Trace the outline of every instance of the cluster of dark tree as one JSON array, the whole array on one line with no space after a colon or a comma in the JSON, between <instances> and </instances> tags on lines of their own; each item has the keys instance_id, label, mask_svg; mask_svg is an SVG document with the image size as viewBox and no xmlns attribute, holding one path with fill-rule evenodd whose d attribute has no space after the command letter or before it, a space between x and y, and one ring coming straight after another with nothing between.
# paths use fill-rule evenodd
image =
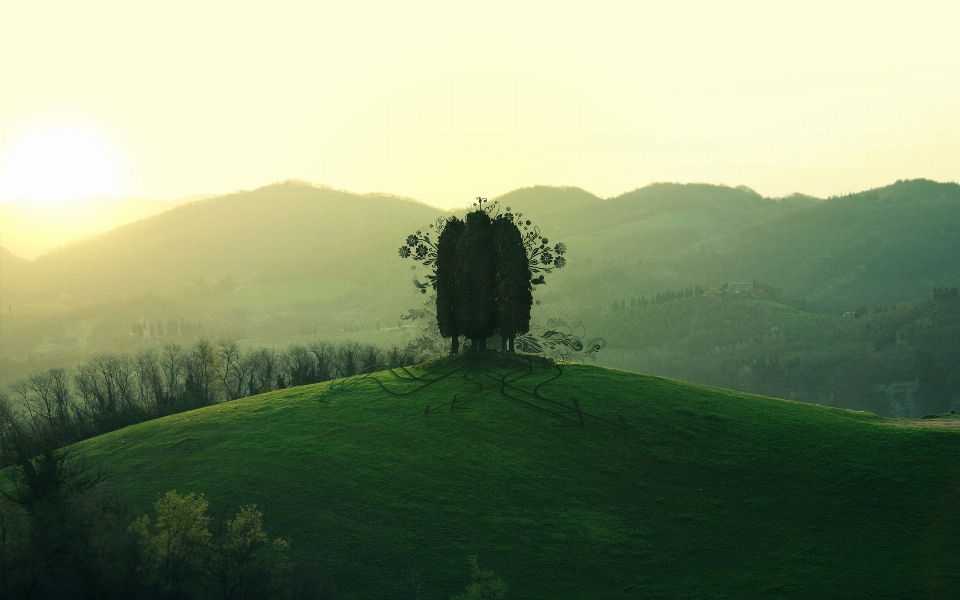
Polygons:
<instances>
[{"instance_id":1,"label":"cluster of dark tree","mask_svg":"<svg viewBox=\"0 0 960 600\"><path fill-rule=\"evenodd\" d=\"M470 340L474 351L484 351L487 338L496 334L501 337L501 349L513 352L516 336L529 332L533 285L544 283L543 275L534 280L533 272L548 272L566 266L565 244L558 243L551 247L547 238L540 235L539 229L507 207L506 213L490 216L495 205L484 207L485 199L478 197L477 210L467 213L463 221L455 217L439 221L437 226L438 238L435 244L423 229L409 236L399 252L402 258L410 257L434 268L434 274L428 277L436 294L436 317L441 337L451 339L451 354L458 354L460 336ZM414 280L423 294L427 287Z\"/></svg>"},{"instance_id":2,"label":"cluster of dark tree","mask_svg":"<svg viewBox=\"0 0 960 600\"><path fill-rule=\"evenodd\" d=\"M134 520L128 505L121 493L104 487L102 474L84 466L80 460L37 440L22 440L14 464L5 471L0 502L0 597L7 599L123 599L260 598L317 596L308 577L288 569L285 540L269 538L262 528L262 514L254 505L242 507L233 518L207 516L208 501L202 496L169 492L155 502L156 521L145 515Z\"/></svg>"},{"instance_id":3,"label":"cluster of dark tree","mask_svg":"<svg viewBox=\"0 0 960 600\"><path fill-rule=\"evenodd\" d=\"M657 294L650 297L642 296L638 298L631 298L629 301L629 309L633 310L638 309L643 309L653 305L658 305L676 301L683 298L702 297L706 295L705 289L699 285L695 285L680 290L676 292L670 291L661 294ZM611 308L615 312L623 311L628 309L627 303L624 299L618 302L614 301Z\"/></svg>"},{"instance_id":4,"label":"cluster of dark tree","mask_svg":"<svg viewBox=\"0 0 960 600\"><path fill-rule=\"evenodd\" d=\"M416 346L386 350L353 342L334 343L319 341L309 345L293 345L281 351L269 348L242 350L234 341L221 341L215 344L201 338L191 349L175 344L166 344L160 352L151 349L132 354L99 354L71 370L55 368L35 373L12 383L9 396L0 391L0 467L10 464L9 441L20 435L53 441L55 447L60 447L135 423L208 405L289 387L321 382L352 375L375 365L411 365L425 357Z\"/></svg>"}]
</instances>

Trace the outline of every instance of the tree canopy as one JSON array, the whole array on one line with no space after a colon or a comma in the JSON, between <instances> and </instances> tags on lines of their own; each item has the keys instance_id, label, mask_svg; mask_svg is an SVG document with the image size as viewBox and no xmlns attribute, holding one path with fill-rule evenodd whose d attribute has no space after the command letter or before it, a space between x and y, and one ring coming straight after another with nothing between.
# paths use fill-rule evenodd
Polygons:
<instances>
[{"instance_id":1,"label":"tree canopy","mask_svg":"<svg viewBox=\"0 0 960 600\"><path fill-rule=\"evenodd\" d=\"M551 247L547 238L541 235L539 228L508 207L500 214L498 203L486 204L486 199L478 198L473 211L467 213L464 220L453 217L443 219L407 237L406 244L399 249L400 257L413 259L432 269L425 285L414 276L414 283L424 295L431 285L436 292L437 323L442 337L451 339L451 354L459 352L459 335L470 339L474 350L484 350L487 338L499 332L501 339L501 349L514 350L514 339L529 330L533 286L545 283L543 275L533 279L533 273L550 273L555 268L563 268L566 264L564 243L558 243ZM436 230L437 242L433 241L430 230Z\"/></svg>"}]
</instances>

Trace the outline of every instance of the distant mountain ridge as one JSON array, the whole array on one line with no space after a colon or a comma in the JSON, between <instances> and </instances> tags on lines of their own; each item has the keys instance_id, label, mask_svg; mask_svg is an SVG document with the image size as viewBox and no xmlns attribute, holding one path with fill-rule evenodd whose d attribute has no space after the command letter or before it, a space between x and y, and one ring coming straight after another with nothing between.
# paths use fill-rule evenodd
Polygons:
<instances>
[{"instance_id":1,"label":"distant mountain ridge","mask_svg":"<svg viewBox=\"0 0 960 600\"><path fill-rule=\"evenodd\" d=\"M62 203L22 200L0 202L0 241L15 254L29 258L33 258L51 249L77 240L89 235L106 232L124 224L153 216L170 209L180 204L210 198L209 194L198 194L170 202L160 200L131 197L118 198L102 195L96 195L74 201Z\"/></svg>"},{"instance_id":2,"label":"distant mountain ridge","mask_svg":"<svg viewBox=\"0 0 960 600\"><path fill-rule=\"evenodd\" d=\"M960 284L960 244L954 237L960 229L960 185L916 179L840 198L821 200L797 195L781 199L764 198L749 188L697 184L654 184L605 200L580 189L541 186L519 189L497 198L502 209L524 212L546 235L563 237L570 248L570 275L589 264L580 283L602 288L596 261L621 261L619 279L636 295L725 280L761 279L820 310L848 310L851 304L896 302L928 294L934 286ZM362 195L293 182L183 204L157 215L57 248L24 266L14 282L3 283L15 295L40 296L67 292L81 300L104 299L122 285L126 292L161 291L184 280L229 275L242 280L299 280L333 276L370 278L400 268L389 260L408 229L426 226L447 213L426 204L386 195Z\"/></svg>"},{"instance_id":3,"label":"distant mountain ridge","mask_svg":"<svg viewBox=\"0 0 960 600\"><path fill-rule=\"evenodd\" d=\"M370 232L407 223L407 227L434 220L440 211L416 202L381 196L363 196L295 183L284 183L184 204L154 216L53 249L30 263L16 291L29 296L47 296L68 293L82 301L93 301L116 296L112 290L121 289L128 293L165 290L183 281L209 275L275 279L287 276L314 278L343 270L337 255L347 252L354 237L366 237ZM393 247L397 240L373 239L370 244Z\"/></svg>"}]
</instances>

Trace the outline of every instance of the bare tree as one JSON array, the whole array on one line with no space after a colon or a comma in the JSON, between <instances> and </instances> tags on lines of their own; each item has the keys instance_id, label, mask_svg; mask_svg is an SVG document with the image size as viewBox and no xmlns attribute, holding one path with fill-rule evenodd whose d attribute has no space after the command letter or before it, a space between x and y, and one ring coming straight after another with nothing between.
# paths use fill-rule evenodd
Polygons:
<instances>
[{"instance_id":1,"label":"bare tree","mask_svg":"<svg viewBox=\"0 0 960 600\"><path fill-rule=\"evenodd\" d=\"M163 348L163 353L160 359L160 365L164 386L166 390L166 405L174 405L181 404L184 400L187 357L184 352L182 347L177 344L166 344Z\"/></svg>"},{"instance_id":2,"label":"bare tree","mask_svg":"<svg viewBox=\"0 0 960 600\"><path fill-rule=\"evenodd\" d=\"M360 347L358 343L353 341L346 341L340 345L336 352L337 374L338 377L348 377L354 375L359 371L358 362L360 358L359 353Z\"/></svg>"},{"instance_id":3,"label":"bare tree","mask_svg":"<svg viewBox=\"0 0 960 600\"><path fill-rule=\"evenodd\" d=\"M314 378L311 382L316 382L327 381L333 379L337 371L336 360L337 352L335 347L331 344L323 341L318 341L310 345L310 350L315 359L315 369Z\"/></svg>"},{"instance_id":4,"label":"bare tree","mask_svg":"<svg viewBox=\"0 0 960 600\"><path fill-rule=\"evenodd\" d=\"M138 395L142 405L158 412L165 401L166 393L163 384L163 378L161 373L159 360L154 349L138 352L134 359L135 375Z\"/></svg>"},{"instance_id":5,"label":"bare tree","mask_svg":"<svg viewBox=\"0 0 960 600\"><path fill-rule=\"evenodd\" d=\"M76 441L78 432L75 421L75 412L67 372L60 367L36 373L11 385L11 389L18 397L27 417L27 421L33 434L38 437L45 437L49 436L61 445Z\"/></svg>"},{"instance_id":6,"label":"bare tree","mask_svg":"<svg viewBox=\"0 0 960 600\"><path fill-rule=\"evenodd\" d=\"M249 367L237 342L230 340L220 340L217 345L217 354L219 359L215 364L217 375L226 393L228 400L238 399L247 395Z\"/></svg>"},{"instance_id":7,"label":"bare tree","mask_svg":"<svg viewBox=\"0 0 960 600\"><path fill-rule=\"evenodd\" d=\"M246 355L247 369L249 373L248 380L248 394L254 395L273 390L278 370L278 360L276 351L269 348L261 348Z\"/></svg>"},{"instance_id":8,"label":"bare tree","mask_svg":"<svg viewBox=\"0 0 960 600\"><path fill-rule=\"evenodd\" d=\"M214 403L217 399L214 385L217 377L217 362L218 358L216 349L206 338L200 338L196 346L190 354L186 364L185 390L189 400L194 406L204 406Z\"/></svg>"}]
</instances>

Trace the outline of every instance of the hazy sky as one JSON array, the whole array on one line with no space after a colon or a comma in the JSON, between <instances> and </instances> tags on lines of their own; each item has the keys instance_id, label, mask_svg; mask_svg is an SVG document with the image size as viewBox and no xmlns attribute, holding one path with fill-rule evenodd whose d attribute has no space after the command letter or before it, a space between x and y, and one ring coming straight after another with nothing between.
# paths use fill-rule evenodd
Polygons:
<instances>
[{"instance_id":1,"label":"hazy sky","mask_svg":"<svg viewBox=\"0 0 960 600\"><path fill-rule=\"evenodd\" d=\"M607 198L655 181L745 184L768 196L799 192L823 196L881 186L902 178L960 179L960 55L957 44L958 2L560 2L460 1L240 2L188 1L60 2L0 1L0 197L76 195L91 192L165 199L254 188L283 179L301 179L359 192L386 191L446 207L536 184L575 185Z\"/></svg>"}]
</instances>

